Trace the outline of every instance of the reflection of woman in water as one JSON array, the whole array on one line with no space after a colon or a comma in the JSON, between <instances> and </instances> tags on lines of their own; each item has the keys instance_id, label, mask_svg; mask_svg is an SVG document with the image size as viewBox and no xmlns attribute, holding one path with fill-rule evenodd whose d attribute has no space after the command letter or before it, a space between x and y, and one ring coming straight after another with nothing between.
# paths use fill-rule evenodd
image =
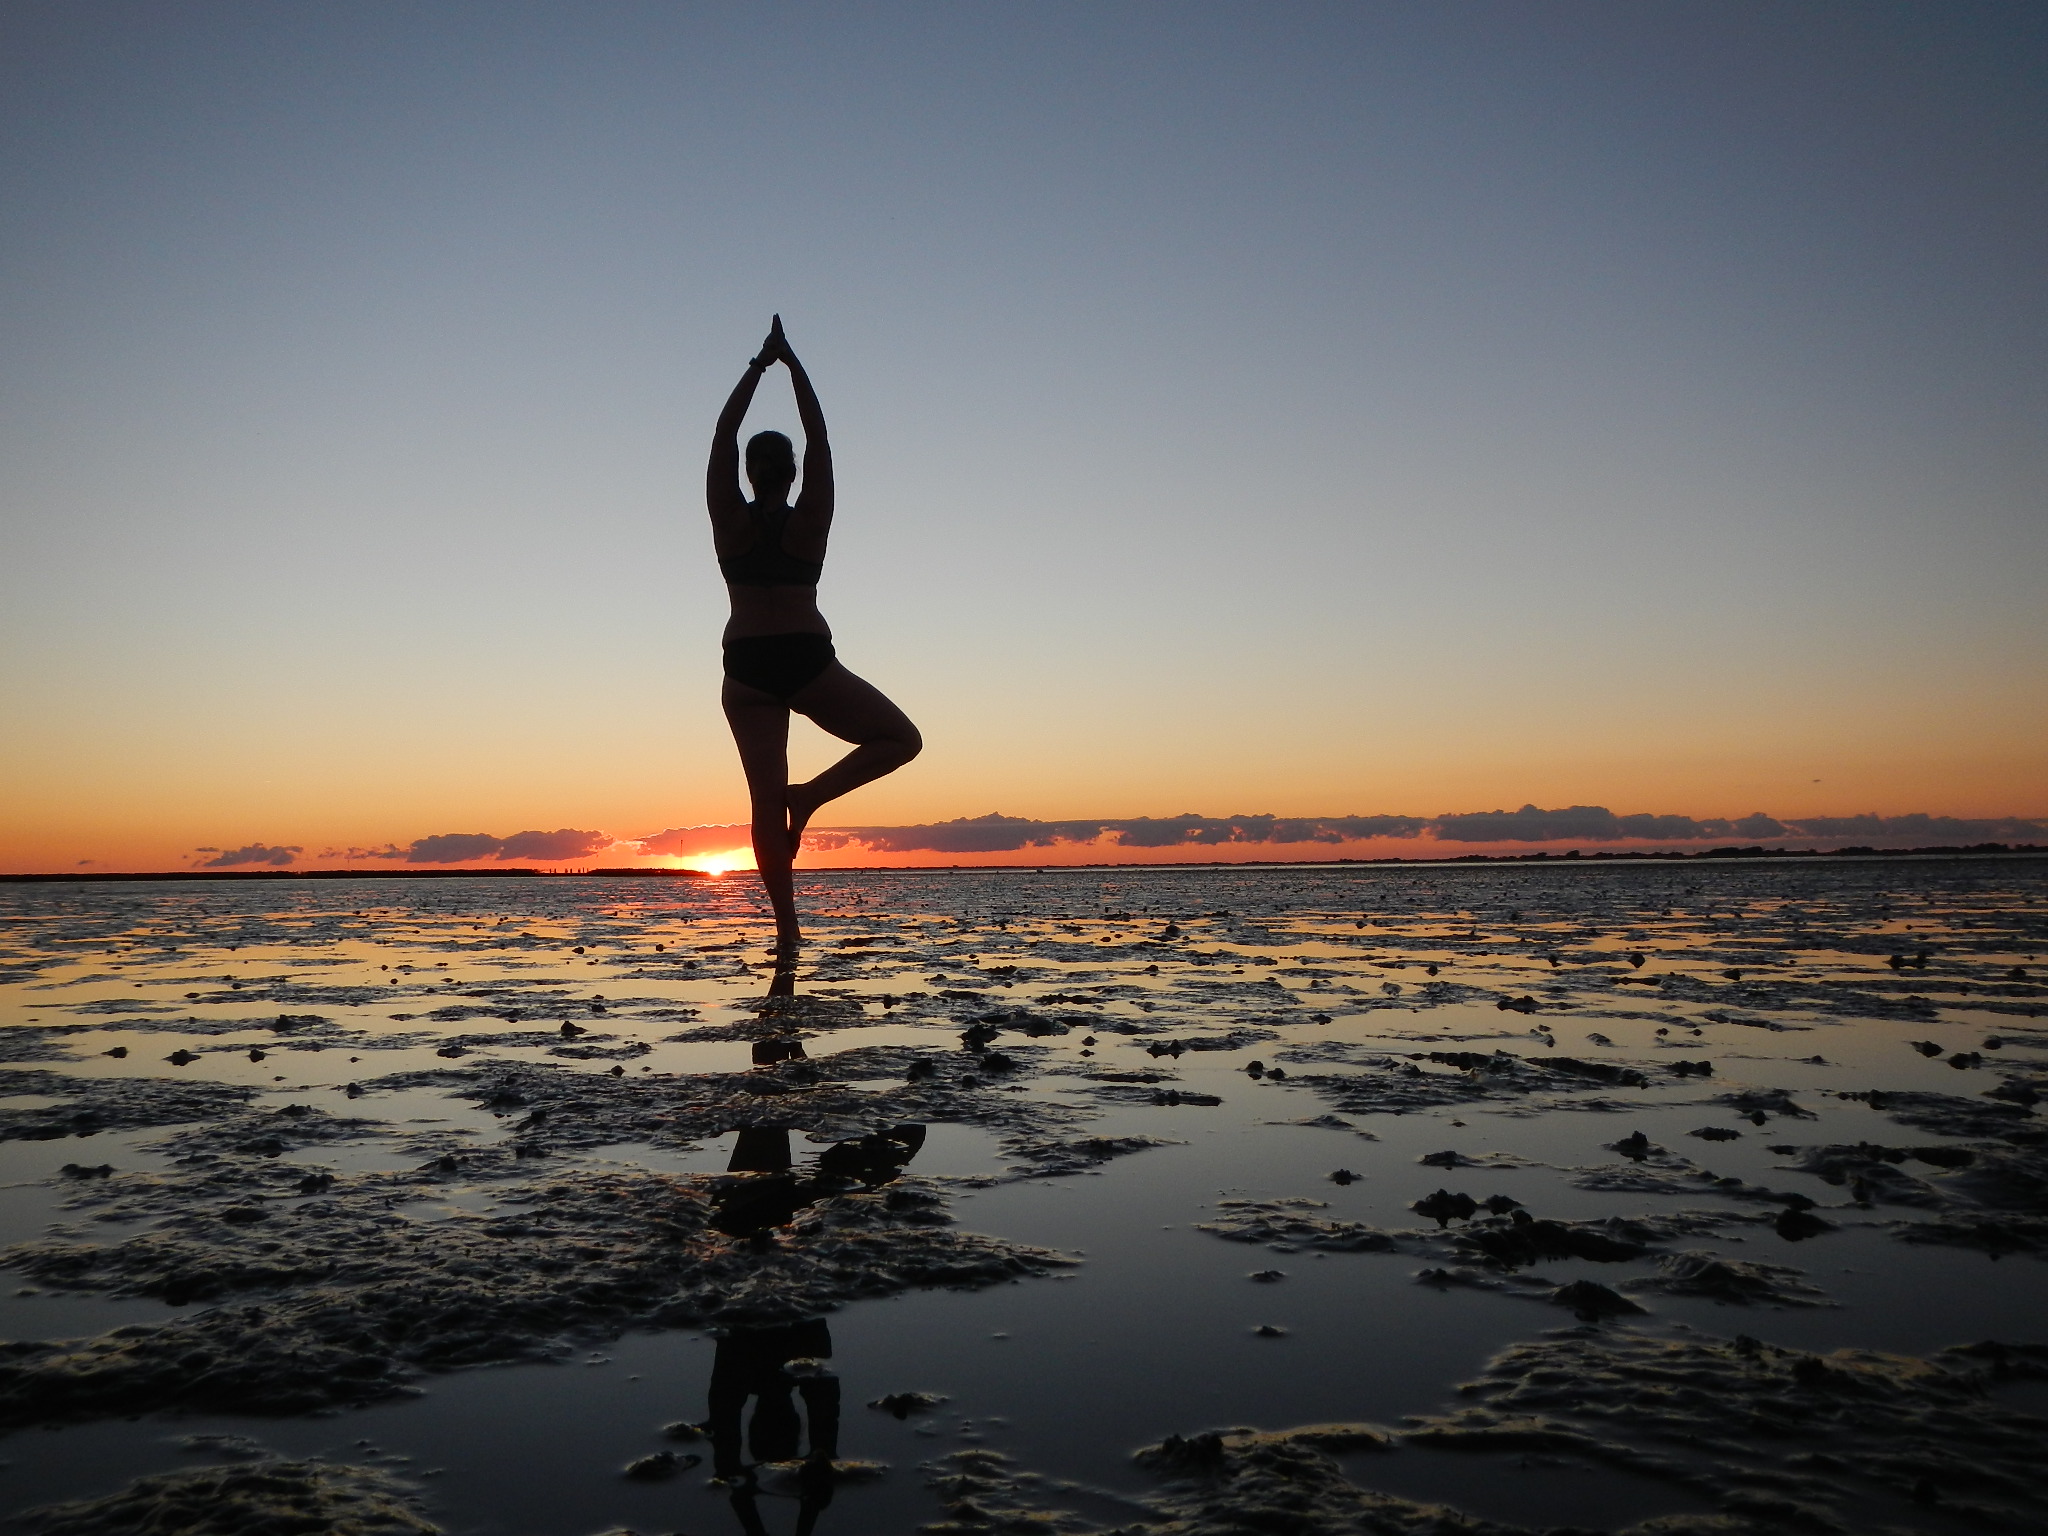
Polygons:
<instances>
[{"instance_id":1,"label":"reflection of woman in water","mask_svg":"<svg viewBox=\"0 0 2048 1536\"><path fill-rule=\"evenodd\" d=\"M732 1506L749 1536L766 1531L757 1506L756 1466L802 1461L795 1478L800 1502L796 1536L807 1536L833 1492L832 1466L837 1450L840 1409L840 1382L820 1363L832 1355L832 1341L825 1321L815 1319L786 1326L736 1330L718 1341L710 1386L706 1430L712 1442L715 1476L732 1487ZM748 1399L756 1401L751 1420L742 1424ZM808 1452L803 1446L805 1419L810 1433Z\"/></svg>"},{"instance_id":2,"label":"reflection of woman in water","mask_svg":"<svg viewBox=\"0 0 2048 1536\"><path fill-rule=\"evenodd\" d=\"M747 1536L767 1536L758 1504L762 1466L783 1470L794 1462L799 1513L794 1536L808 1536L833 1494L841 1405L839 1381L823 1363L832 1356L832 1340L823 1318L778 1325L734 1329L718 1340L711 1376L705 1431L712 1442L715 1478L731 1488L731 1504ZM779 1126L739 1127L725 1179L717 1185L712 1226L760 1247L771 1243L770 1229L788 1224L799 1209L853 1187L876 1189L895 1180L923 1146L927 1127L918 1123L905 1123L827 1146L804 1175L794 1171L789 1129ZM745 1414L750 1398L755 1403L750 1421Z\"/></svg>"},{"instance_id":3,"label":"reflection of woman in water","mask_svg":"<svg viewBox=\"0 0 2048 1536\"><path fill-rule=\"evenodd\" d=\"M788 953L800 938L790 870L806 824L818 807L904 765L921 751L921 736L899 707L836 661L829 628L815 599L834 511L832 460L821 408L804 369L788 346L778 315L760 353L749 364L718 419L707 472L707 501L719 563L729 588L732 615L724 633L723 706L735 737L750 790L753 846L759 873L776 915L778 949ZM789 368L805 438L801 494L788 501L798 471L792 443L779 432L761 432L747 442L744 463L755 497L749 503L740 485L738 431L763 373L779 361ZM791 710L855 747L820 775L802 784L788 783L787 736Z\"/></svg>"}]
</instances>

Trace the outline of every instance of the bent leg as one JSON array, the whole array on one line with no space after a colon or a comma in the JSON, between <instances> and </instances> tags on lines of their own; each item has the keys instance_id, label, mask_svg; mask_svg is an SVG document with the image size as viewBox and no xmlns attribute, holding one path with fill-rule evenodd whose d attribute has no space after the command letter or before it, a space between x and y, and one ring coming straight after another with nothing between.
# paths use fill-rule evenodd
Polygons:
<instances>
[{"instance_id":1,"label":"bent leg","mask_svg":"<svg viewBox=\"0 0 2048 1536\"><path fill-rule=\"evenodd\" d=\"M788 708L761 691L727 678L723 686L722 703L739 752L750 795L753 849L760 878L775 914L778 947L792 946L801 936L794 900L791 867L793 842L789 832L787 768Z\"/></svg>"},{"instance_id":2,"label":"bent leg","mask_svg":"<svg viewBox=\"0 0 2048 1536\"><path fill-rule=\"evenodd\" d=\"M818 807L901 767L920 754L922 736L903 711L877 689L836 662L792 697L789 707L840 739L856 744L853 750L812 780L788 788L789 841L792 857L799 846L805 825Z\"/></svg>"}]
</instances>

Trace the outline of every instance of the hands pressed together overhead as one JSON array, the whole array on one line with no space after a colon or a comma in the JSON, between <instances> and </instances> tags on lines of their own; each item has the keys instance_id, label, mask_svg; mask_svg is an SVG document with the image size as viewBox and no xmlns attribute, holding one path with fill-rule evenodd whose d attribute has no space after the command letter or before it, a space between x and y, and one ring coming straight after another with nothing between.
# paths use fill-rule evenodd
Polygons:
<instances>
[{"instance_id":1,"label":"hands pressed together overhead","mask_svg":"<svg viewBox=\"0 0 2048 1536\"><path fill-rule=\"evenodd\" d=\"M750 366L764 370L777 362L795 363L795 356L789 345L778 313L772 317L771 329L760 351L750 362Z\"/></svg>"}]
</instances>

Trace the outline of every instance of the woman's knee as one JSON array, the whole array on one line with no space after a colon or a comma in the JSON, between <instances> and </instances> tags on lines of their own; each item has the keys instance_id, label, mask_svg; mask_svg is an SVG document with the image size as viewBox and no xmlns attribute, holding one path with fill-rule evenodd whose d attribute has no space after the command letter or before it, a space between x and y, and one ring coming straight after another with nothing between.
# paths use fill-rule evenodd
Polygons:
<instances>
[{"instance_id":1,"label":"woman's knee","mask_svg":"<svg viewBox=\"0 0 2048 1536\"><path fill-rule=\"evenodd\" d=\"M923 750L923 738L917 728L906 718L899 717L896 721L873 726L867 730L849 737L857 746L871 751L886 752L905 763L914 758Z\"/></svg>"}]
</instances>

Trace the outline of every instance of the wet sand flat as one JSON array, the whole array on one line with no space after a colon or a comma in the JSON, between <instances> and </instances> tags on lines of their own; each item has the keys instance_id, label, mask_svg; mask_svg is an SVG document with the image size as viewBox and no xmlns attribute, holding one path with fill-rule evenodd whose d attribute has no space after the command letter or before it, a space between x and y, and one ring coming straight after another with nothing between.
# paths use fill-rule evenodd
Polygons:
<instances>
[{"instance_id":1,"label":"wet sand flat","mask_svg":"<svg viewBox=\"0 0 2048 1536\"><path fill-rule=\"evenodd\" d=\"M0 1414L0 1509L45 1532L314 1529L570 1536L623 1531L1944 1531L2048 1529L2039 1447L2048 1442L2048 860L1840 858L1686 863L835 873L799 877L811 931L792 996L770 996L769 924L750 876L0 886Z\"/></svg>"}]
</instances>

